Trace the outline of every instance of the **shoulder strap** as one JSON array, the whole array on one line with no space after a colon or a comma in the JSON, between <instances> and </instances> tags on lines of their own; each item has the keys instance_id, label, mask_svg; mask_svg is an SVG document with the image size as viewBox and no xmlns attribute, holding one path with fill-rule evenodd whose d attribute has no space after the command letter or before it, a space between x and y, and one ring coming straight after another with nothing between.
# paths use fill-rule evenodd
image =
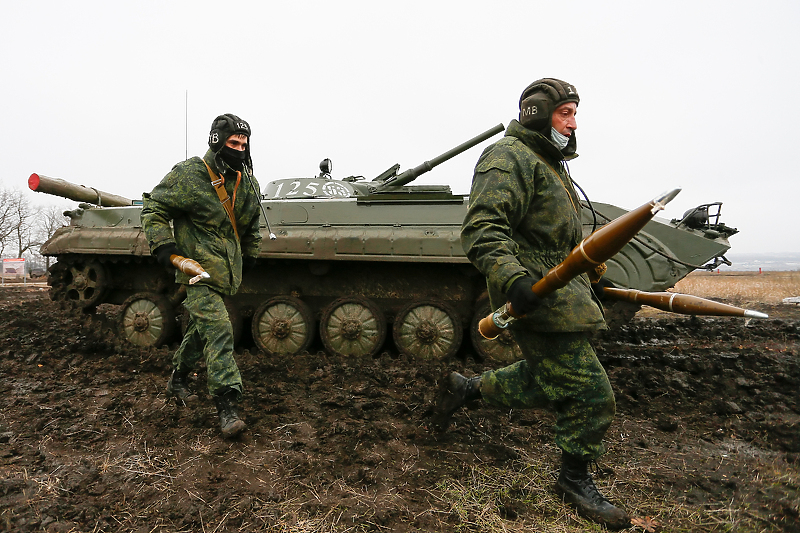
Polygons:
<instances>
[{"instance_id":1,"label":"shoulder strap","mask_svg":"<svg viewBox=\"0 0 800 533\"><path fill-rule=\"evenodd\" d=\"M203 161L207 168L212 185L215 189L223 207L227 213L237 239L240 240L237 227L234 216L232 202L227 192L224 187L224 178L217 176L212 170L205 160Z\"/></svg>"}]
</instances>

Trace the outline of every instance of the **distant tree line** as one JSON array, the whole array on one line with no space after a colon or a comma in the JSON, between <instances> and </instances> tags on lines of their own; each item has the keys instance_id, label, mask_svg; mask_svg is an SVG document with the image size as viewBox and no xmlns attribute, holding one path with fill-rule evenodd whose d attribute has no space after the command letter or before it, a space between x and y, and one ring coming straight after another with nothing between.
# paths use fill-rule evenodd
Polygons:
<instances>
[{"instance_id":1,"label":"distant tree line","mask_svg":"<svg viewBox=\"0 0 800 533\"><path fill-rule=\"evenodd\" d=\"M42 244L59 228L68 224L70 219L63 214L64 208L53 205L47 206L33 205L22 191L6 188L0 184L0 258L25 258L28 265L28 272L35 270L45 270L50 267L51 258L41 256L39 250Z\"/></svg>"}]
</instances>

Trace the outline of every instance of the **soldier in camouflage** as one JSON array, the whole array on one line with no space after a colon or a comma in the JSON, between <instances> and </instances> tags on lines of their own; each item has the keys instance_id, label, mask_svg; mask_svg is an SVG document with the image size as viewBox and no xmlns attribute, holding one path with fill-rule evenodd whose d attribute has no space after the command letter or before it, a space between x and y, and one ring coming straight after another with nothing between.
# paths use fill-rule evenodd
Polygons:
<instances>
[{"instance_id":1,"label":"soldier in camouflage","mask_svg":"<svg viewBox=\"0 0 800 533\"><path fill-rule=\"evenodd\" d=\"M188 377L201 358L205 358L208 390L218 409L222 433L226 438L238 435L246 426L237 413L243 390L242 379L234 358L233 327L224 303L224 297L234 295L241 285L243 273L255 266L260 246L258 184L253 176L249 142L251 131L247 122L232 114L224 114L214 120L209 137L209 149L203 157L194 157L177 164L149 194L145 194L141 216L143 227L152 255L166 267L172 269L171 255L179 255L195 259L211 276L190 286L188 275L176 270L176 282L186 287L186 298L183 304L189 313L188 327L182 342L173 358L174 369L167 386L167 393L183 404L196 400L197 396L190 391ZM232 218L225 209L212 181L223 187L231 206Z\"/></svg>"},{"instance_id":2,"label":"soldier in camouflage","mask_svg":"<svg viewBox=\"0 0 800 533\"><path fill-rule=\"evenodd\" d=\"M471 262L486 276L491 304L494 309L509 301L516 314L526 314L509 327L525 358L517 363L469 379L455 372L445 378L437 405L440 429L446 429L453 413L467 402L480 398L492 405L507 408L551 407L556 413L555 442L562 451L562 466L557 485L565 500L576 505L581 515L612 528L629 527L629 515L609 502L596 488L587 466L606 451L602 440L615 415L615 401L609 380L589 342L588 332L606 328L602 310L587 274L574 278L564 287L541 299L531 291L532 284L565 259L582 238L580 203L564 161L576 157L576 111L580 99L574 86L550 77L530 84L521 95L519 120L511 121L503 139L485 149L476 165L467 214L462 227L462 245ZM600 294L603 282L595 286Z\"/></svg>"}]
</instances>

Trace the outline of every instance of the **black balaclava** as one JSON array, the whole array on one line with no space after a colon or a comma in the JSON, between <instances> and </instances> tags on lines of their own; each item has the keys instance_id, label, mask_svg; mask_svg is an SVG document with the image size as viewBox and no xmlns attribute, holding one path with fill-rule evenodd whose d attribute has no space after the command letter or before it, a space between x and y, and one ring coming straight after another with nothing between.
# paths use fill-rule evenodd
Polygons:
<instances>
[{"instance_id":1,"label":"black balaclava","mask_svg":"<svg viewBox=\"0 0 800 533\"><path fill-rule=\"evenodd\" d=\"M247 122L233 114L225 114L219 116L213 121L209 135L208 144L215 156L215 161L219 170L224 168L222 162L234 170L242 171L246 167L252 174L252 162L250 154L250 143L251 129ZM245 151L238 151L226 146L226 142L230 136L238 134L244 135L249 139Z\"/></svg>"},{"instance_id":2,"label":"black balaclava","mask_svg":"<svg viewBox=\"0 0 800 533\"><path fill-rule=\"evenodd\" d=\"M579 104L580 99L575 87L561 80L550 78L543 78L532 83L523 91L519 103L519 121L524 127L542 134L546 138L551 140L552 115L555 109L564 103L573 102ZM568 143L561 151L564 156L573 155L576 151L576 135L573 131Z\"/></svg>"}]
</instances>

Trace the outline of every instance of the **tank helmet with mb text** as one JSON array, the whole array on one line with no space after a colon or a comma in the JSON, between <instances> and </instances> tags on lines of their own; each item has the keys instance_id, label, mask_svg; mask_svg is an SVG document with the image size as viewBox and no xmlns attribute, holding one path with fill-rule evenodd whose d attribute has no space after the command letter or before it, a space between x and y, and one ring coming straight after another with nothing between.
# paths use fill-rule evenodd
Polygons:
<instances>
[{"instance_id":1,"label":"tank helmet with mb text","mask_svg":"<svg viewBox=\"0 0 800 533\"><path fill-rule=\"evenodd\" d=\"M249 125L246 121L235 115L231 114L224 114L215 118L212 124L208 141L209 146L215 154L219 155L230 136L239 134L244 135L249 139L245 149L245 165L252 170L252 162L250 154L250 142L251 130Z\"/></svg>"},{"instance_id":2,"label":"tank helmet with mb text","mask_svg":"<svg viewBox=\"0 0 800 533\"><path fill-rule=\"evenodd\" d=\"M573 102L577 105L580 99L575 87L561 80L553 78L544 78L531 83L522 93L519 103L519 121L525 128L544 133L549 139L552 115L555 109L564 103Z\"/></svg>"}]
</instances>

